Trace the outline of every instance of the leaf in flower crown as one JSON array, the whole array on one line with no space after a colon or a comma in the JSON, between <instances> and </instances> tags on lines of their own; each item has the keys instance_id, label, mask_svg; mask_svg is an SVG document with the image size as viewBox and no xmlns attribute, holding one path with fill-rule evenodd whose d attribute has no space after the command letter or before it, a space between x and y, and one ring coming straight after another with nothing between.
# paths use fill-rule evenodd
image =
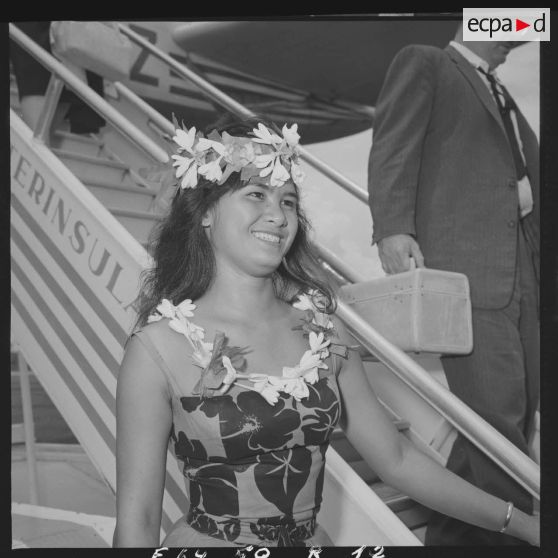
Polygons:
<instances>
[{"instance_id":1,"label":"leaf in flower crown","mask_svg":"<svg viewBox=\"0 0 558 558\"><path fill-rule=\"evenodd\" d=\"M259 176L260 172L260 171L255 165L251 165L242 168L241 171L240 177L241 181L246 182L251 178L257 176Z\"/></svg>"}]
</instances>

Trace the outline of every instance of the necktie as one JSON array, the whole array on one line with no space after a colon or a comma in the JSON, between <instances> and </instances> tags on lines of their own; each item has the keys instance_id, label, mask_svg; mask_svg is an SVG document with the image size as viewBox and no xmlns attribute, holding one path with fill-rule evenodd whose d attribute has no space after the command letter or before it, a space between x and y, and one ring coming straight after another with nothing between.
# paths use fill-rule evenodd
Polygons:
<instances>
[{"instance_id":1,"label":"necktie","mask_svg":"<svg viewBox=\"0 0 558 558\"><path fill-rule=\"evenodd\" d=\"M520 180L526 175L526 168L522 158L519 145L511 117L511 111L517 109L515 102L505 87L501 84L497 82L495 76L478 66L478 71L485 75L489 82L500 113L509 142L512 150L516 171L517 179ZM502 103L502 96L504 100Z\"/></svg>"}]
</instances>

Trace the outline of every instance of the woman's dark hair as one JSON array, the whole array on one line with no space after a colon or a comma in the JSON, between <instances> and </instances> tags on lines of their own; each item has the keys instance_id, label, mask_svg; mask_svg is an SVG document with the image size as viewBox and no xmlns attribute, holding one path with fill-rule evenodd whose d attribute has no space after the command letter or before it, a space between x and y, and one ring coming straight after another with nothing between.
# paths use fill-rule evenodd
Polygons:
<instances>
[{"instance_id":1,"label":"woman's dark hair","mask_svg":"<svg viewBox=\"0 0 558 558\"><path fill-rule=\"evenodd\" d=\"M140 293L135 303L138 313L137 326L142 327L164 297L176 305L188 297L194 301L203 295L210 286L214 276L215 261L212 247L202 226L202 219L225 193L237 190L245 186L238 172L234 172L223 185L218 186L200 177L196 188L177 189L167 215L153 230L150 237L149 250L153 258L153 266L142 273ZM299 207L298 212L298 229L290 249L272 277L276 295L289 303L301 292L318 291L314 301L324 312L332 313L336 306L334 295L308 238L310 227L308 220ZM278 129L259 118L227 123L210 127L221 133L225 131L233 136L251 136L259 121L272 129Z\"/></svg>"}]
</instances>

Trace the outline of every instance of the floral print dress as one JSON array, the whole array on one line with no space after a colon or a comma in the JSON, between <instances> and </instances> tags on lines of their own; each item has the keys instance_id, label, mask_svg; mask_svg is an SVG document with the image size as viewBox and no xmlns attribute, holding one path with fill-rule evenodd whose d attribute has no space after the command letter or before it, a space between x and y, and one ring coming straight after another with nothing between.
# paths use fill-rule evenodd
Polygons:
<instances>
[{"instance_id":1,"label":"floral print dress","mask_svg":"<svg viewBox=\"0 0 558 558\"><path fill-rule=\"evenodd\" d=\"M339 419L341 408L335 372L322 361L332 352L333 324L308 303L309 298L299 297L298 307L304 310L307 316L303 329L313 337L315 353L319 356L308 367L303 365L312 355L312 347L302 358L299 367L284 369L284 374L303 380L305 393L293 388L289 378L268 397L273 384L262 385L262 374L255 374L249 379L258 389L234 380L209 397L178 392L172 373L157 352L145 330L136 333L167 375L172 393L173 426L170 443L183 473L190 502L190 510L173 528L162 544L169 546L209 546L253 544L267 546L331 544L324 531L317 539L316 515L321 505L326 453L330 437ZM174 319L193 316L171 305L160 317ZM197 341L211 347L199 337L201 328L188 320L188 331L198 333ZM224 361L236 361L225 356ZM316 336L321 343L315 344Z\"/></svg>"}]
</instances>

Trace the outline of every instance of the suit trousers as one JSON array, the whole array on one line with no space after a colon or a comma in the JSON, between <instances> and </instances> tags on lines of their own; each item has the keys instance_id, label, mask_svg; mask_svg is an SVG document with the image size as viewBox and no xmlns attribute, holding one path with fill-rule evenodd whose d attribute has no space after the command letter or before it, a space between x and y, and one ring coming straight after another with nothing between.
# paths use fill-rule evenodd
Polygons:
<instances>
[{"instance_id":1,"label":"suit trousers","mask_svg":"<svg viewBox=\"0 0 558 558\"><path fill-rule=\"evenodd\" d=\"M518 227L518 253L513 294L508 305L504 309L493 310L472 308L474 350L470 355L442 358L443 368L451 391L525 453L528 453L527 439L538 404L540 379L540 361L538 299L538 285L535 277L531 254L523 233L522 226ZM532 514L533 504L532 496L462 435L458 435L450 453L446 467L478 487L506 501L512 501L516 507ZM510 536L479 528L443 515L434 511L428 523L425 545L507 545L526 544ZM503 505L502 518L506 515Z\"/></svg>"}]
</instances>

